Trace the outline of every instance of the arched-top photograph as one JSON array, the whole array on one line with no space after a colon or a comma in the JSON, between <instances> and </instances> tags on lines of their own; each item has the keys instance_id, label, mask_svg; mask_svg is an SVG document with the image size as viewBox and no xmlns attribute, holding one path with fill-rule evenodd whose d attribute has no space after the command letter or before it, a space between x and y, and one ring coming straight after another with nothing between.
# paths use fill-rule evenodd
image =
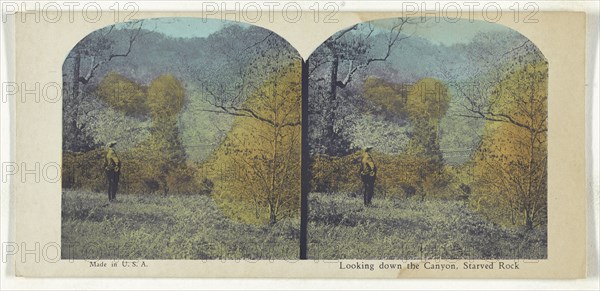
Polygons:
<instances>
[{"instance_id":1,"label":"arched-top photograph","mask_svg":"<svg viewBox=\"0 0 600 291\"><path fill-rule=\"evenodd\" d=\"M548 61L534 43L518 32L502 25L485 21L462 19L451 22L419 17L383 19L359 23L339 31L317 48L309 58L308 140L310 155L309 229L308 258L328 259L417 259L428 257L447 259L508 259L517 258L542 259L547 257L547 201Z\"/></svg>"},{"instance_id":2,"label":"arched-top photograph","mask_svg":"<svg viewBox=\"0 0 600 291\"><path fill-rule=\"evenodd\" d=\"M297 259L300 187L301 115L301 59L295 49L276 33L260 27L231 21L201 18L154 18L115 24L90 33L71 50L63 65L62 242L83 247L62 252L65 259L272 259ZM275 254L265 251L274 245L282 251Z\"/></svg>"},{"instance_id":3,"label":"arched-top photograph","mask_svg":"<svg viewBox=\"0 0 600 291\"><path fill-rule=\"evenodd\" d=\"M244 259L309 259L413 259L433 256L445 259L547 259L547 199L548 63L541 51L527 37L505 26L484 21L457 20L441 22L434 18L396 18L362 22L345 28L326 39L305 61L287 41L268 29L236 22L195 18L160 18L139 20L107 26L84 37L66 57L63 66L62 243L99 243L91 255L88 248L69 252L74 259Z\"/></svg>"}]
</instances>

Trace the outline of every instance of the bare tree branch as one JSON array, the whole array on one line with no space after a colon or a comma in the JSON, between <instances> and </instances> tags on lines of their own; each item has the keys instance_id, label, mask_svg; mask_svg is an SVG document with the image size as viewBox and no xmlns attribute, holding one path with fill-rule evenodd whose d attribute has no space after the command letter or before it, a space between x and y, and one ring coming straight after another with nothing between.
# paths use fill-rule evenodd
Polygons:
<instances>
[{"instance_id":1,"label":"bare tree branch","mask_svg":"<svg viewBox=\"0 0 600 291\"><path fill-rule=\"evenodd\" d=\"M93 78L96 71L99 67L111 61L115 58L122 57L127 57L131 52L134 43L140 34L141 30L143 26L143 20L134 23L134 25L138 23L141 25L130 34L127 48L124 53L112 53L105 59L96 63L96 56L92 56L90 68L88 72L85 77L80 76L78 79L81 84L86 84ZM107 33L102 37L104 38L108 36L114 29L114 25L112 25Z\"/></svg>"},{"instance_id":2,"label":"bare tree branch","mask_svg":"<svg viewBox=\"0 0 600 291\"><path fill-rule=\"evenodd\" d=\"M345 88L351 81L354 74L361 69L365 68L374 62L381 62L386 61L389 57L395 45L405 39L409 38L410 36L401 37L404 26L409 22L409 18L398 18L399 22L392 25L389 31L388 38L386 46L386 50L383 56L377 57L373 57L369 58L362 64L352 67L353 63L353 59L348 61L350 62L348 72L343 80L334 80L337 87L341 88ZM344 35L350 31L357 29L357 25L354 26L343 31L333 40L337 41ZM374 30L373 25L369 22L367 23L369 31L365 38L365 40L370 38Z\"/></svg>"}]
</instances>

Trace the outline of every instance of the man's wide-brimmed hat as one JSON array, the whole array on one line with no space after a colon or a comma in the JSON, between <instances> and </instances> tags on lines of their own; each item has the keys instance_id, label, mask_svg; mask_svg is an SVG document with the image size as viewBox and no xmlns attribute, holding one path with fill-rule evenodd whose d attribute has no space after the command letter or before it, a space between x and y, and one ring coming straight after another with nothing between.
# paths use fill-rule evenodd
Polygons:
<instances>
[{"instance_id":1,"label":"man's wide-brimmed hat","mask_svg":"<svg viewBox=\"0 0 600 291\"><path fill-rule=\"evenodd\" d=\"M371 145L367 146L366 146L362 148L366 151L370 151L369 150L373 149L373 146L369 146Z\"/></svg>"},{"instance_id":2,"label":"man's wide-brimmed hat","mask_svg":"<svg viewBox=\"0 0 600 291\"><path fill-rule=\"evenodd\" d=\"M109 142L108 142L107 146L111 147L117 144L117 142L115 141L111 141Z\"/></svg>"}]
</instances>

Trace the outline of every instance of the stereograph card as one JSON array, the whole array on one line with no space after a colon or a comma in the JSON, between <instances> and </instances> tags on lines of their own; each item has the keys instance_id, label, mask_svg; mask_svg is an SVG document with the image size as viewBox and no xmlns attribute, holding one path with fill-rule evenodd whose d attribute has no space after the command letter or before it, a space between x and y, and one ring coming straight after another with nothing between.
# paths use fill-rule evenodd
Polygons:
<instances>
[{"instance_id":1,"label":"stereograph card","mask_svg":"<svg viewBox=\"0 0 600 291\"><path fill-rule=\"evenodd\" d=\"M45 251L38 257L15 261L16 276L39 277L272 277L303 278L581 278L586 276L585 72L585 13L569 12L515 13L492 19L475 13L467 18L387 12L306 13L292 21L278 13L260 19L187 12L139 12L134 15L120 14L93 22L64 17L52 23L15 20L16 82L44 92L39 102L29 102L27 93L16 103L16 164L37 164L46 174L34 182L30 176L13 181L17 245Z\"/></svg>"}]
</instances>

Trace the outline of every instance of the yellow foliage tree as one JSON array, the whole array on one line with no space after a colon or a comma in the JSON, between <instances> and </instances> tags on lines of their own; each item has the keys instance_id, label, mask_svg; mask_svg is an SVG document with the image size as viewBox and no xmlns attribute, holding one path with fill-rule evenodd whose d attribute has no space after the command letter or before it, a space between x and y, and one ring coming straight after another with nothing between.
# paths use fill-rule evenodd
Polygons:
<instances>
[{"instance_id":1,"label":"yellow foliage tree","mask_svg":"<svg viewBox=\"0 0 600 291\"><path fill-rule=\"evenodd\" d=\"M369 76L365 81L363 85L363 93L366 98L373 101L384 109L392 113L401 115L406 112L405 104L406 100L406 86L399 84L388 82L383 79L372 76Z\"/></svg>"},{"instance_id":2,"label":"yellow foliage tree","mask_svg":"<svg viewBox=\"0 0 600 291\"><path fill-rule=\"evenodd\" d=\"M240 107L221 107L222 112L236 116L231 130L221 145L215 152L211 161L212 173L211 178L214 182L213 197L222 210L229 216L246 222L275 224L280 219L296 215L299 211L301 164L301 65L298 61L270 77L246 99Z\"/></svg>"},{"instance_id":3,"label":"yellow foliage tree","mask_svg":"<svg viewBox=\"0 0 600 291\"><path fill-rule=\"evenodd\" d=\"M183 107L185 91L180 81L174 76L170 74L167 74L160 76L152 81L148 90L148 106L150 110L153 121L158 122L172 121L177 119L179 113Z\"/></svg>"},{"instance_id":4,"label":"yellow foliage tree","mask_svg":"<svg viewBox=\"0 0 600 291\"><path fill-rule=\"evenodd\" d=\"M147 103L152 117L152 124L151 137L139 147L145 161L149 165L154 169L154 175L163 191L164 196L168 194L170 189L177 185L168 182L174 180L172 176L184 167L186 158L185 151L182 144L177 123L179 113L183 107L185 96L185 91L179 80L172 75L168 74L160 76L152 81L148 89Z\"/></svg>"},{"instance_id":5,"label":"yellow foliage tree","mask_svg":"<svg viewBox=\"0 0 600 291\"><path fill-rule=\"evenodd\" d=\"M426 120L430 123L437 123L446 113L449 107L450 97L447 86L440 81L433 78L423 78L413 85L408 95L406 102L406 107L411 121Z\"/></svg>"},{"instance_id":6,"label":"yellow foliage tree","mask_svg":"<svg viewBox=\"0 0 600 291\"><path fill-rule=\"evenodd\" d=\"M100 98L106 102L110 106L115 109L126 113L126 114L138 117L148 115L149 109L146 103L146 88L143 86L115 72L109 72L102 80L97 87L96 92Z\"/></svg>"},{"instance_id":7,"label":"yellow foliage tree","mask_svg":"<svg viewBox=\"0 0 600 291\"><path fill-rule=\"evenodd\" d=\"M510 73L497 87L490 96L489 105L482 114L487 121L481 147L477 153L474 168L474 174L477 182L475 194L477 195L473 202L477 208L501 222L508 224L524 225L529 229L546 223L547 185L547 87L548 68L545 60L527 64L523 67Z\"/></svg>"},{"instance_id":8,"label":"yellow foliage tree","mask_svg":"<svg viewBox=\"0 0 600 291\"><path fill-rule=\"evenodd\" d=\"M408 95L406 103L406 109L412 126L411 137L408 145L407 154L414 156L418 162L414 167L416 172L420 178L415 186L421 193L423 198L426 192L434 192L447 187L449 180L444 171L444 163L439 141L439 124L440 120L447 112L451 98L447 86L440 81L432 78L424 78L413 85Z\"/></svg>"}]
</instances>

